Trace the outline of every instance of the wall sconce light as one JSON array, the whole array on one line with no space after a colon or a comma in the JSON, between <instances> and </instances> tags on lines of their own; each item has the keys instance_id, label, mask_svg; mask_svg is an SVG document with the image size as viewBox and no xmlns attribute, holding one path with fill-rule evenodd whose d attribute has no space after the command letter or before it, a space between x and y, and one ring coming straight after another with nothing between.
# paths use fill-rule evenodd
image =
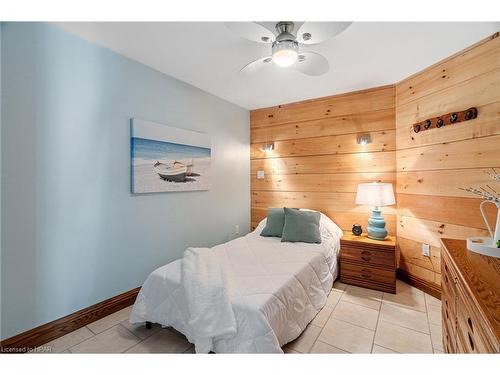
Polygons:
<instances>
[{"instance_id":1,"label":"wall sconce light","mask_svg":"<svg viewBox=\"0 0 500 375\"><path fill-rule=\"evenodd\" d=\"M370 134L361 134L357 136L357 144L364 145L371 143L372 141Z\"/></svg>"},{"instance_id":2,"label":"wall sconce light","mask_svg":"<svg viewBox=\"0 0 500 375\"><path fill-rule=\"evenodd\" d=\"M269 144L264 144L262 148L262 149L265 153L273 151L274 147L274 143L267 143Z\"/></svg>"}]
</instances>

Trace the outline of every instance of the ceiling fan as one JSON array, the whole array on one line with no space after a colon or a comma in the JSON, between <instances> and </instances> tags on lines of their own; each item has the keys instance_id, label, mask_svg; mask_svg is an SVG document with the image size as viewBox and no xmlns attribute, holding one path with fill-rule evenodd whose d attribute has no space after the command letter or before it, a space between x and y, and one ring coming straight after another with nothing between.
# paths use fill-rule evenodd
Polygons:
<instances>
[{"instance_id":1,"label":"ceiling fan","mask_svg":"<svg viewBox=\"0 0 500 375\"><path fill-rule=\"evenodd\" d=\"M329 68L328 60L319 53L308 51L302 51L302 45L318 44L337 35L350 26L352 22L301 22L281 21L279 22L230 22L224 23L228 28L240 36L252 41L271 45L271 55L263 57L251 62L243 67L239 72L245 74L252 74L271 66L271 62L280 67L293 67L304 74L312 76L318 76L327 72Z\"/></svg>"}]
</instances>

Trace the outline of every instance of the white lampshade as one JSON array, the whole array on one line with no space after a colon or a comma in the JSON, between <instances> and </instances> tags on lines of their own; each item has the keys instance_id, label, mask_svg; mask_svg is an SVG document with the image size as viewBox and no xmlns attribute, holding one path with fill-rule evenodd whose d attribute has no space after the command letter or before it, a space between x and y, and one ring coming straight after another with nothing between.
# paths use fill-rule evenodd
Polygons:
<instances>
[{"instance_id":1,"label":"white lampshade","mask_svg":"<svg viewBox=\"0 0 500 375\"><path fill-rule=\"evenodd\" d=\"M384 183L374 182L372 183L366 183L358 184L357 191L356 200L356 204L361 205L367 205L381 207L395 204L395 200L392 183Z\"/></svg>"}]
</instances>

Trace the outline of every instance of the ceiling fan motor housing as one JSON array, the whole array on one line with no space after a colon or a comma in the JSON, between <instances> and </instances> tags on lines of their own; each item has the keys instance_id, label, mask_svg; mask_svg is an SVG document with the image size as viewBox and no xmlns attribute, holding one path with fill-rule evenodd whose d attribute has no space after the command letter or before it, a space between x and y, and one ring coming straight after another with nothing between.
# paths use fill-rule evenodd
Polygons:
<instances>
[{"instance_id":1,"label":"ceiling fan motor housing","mask_svg":"<svg viewBox=\"0 0 500 375\"><path fill-rule=\"evenodd\" d=\"M280 51L295 51L295 53L298 53L298 43L295 36L292 34L294 26L293 22L280 22L276 24L276 29L279 34L276 38L272 45L272 51L273 57L280 53Z\"/></svg>"},{"instance_id":2,"label":"ceiling fan motor housing","mask_svg":"<svg viewBox=\"0 0 500 375\"><path fill-rule=\"evenodd\" d=\"M291 33L293 32L294 27L294 23L290 21L281 21L277 23L275 27L279 35L283 34L287 34L292 35L292 38L295 39Z\"/></svg>"}]
</instances>

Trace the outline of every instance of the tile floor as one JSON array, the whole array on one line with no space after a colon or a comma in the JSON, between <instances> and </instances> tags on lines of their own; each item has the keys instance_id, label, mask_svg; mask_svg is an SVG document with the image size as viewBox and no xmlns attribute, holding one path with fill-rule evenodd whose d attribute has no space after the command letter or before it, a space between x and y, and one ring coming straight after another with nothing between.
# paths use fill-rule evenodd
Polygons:
<instances>
[{"instance_id":1,"label":"tile floor","mask_svg":"<svg viewBox=\"0 0 500 375\"><path fill-rule=\"evenodd\" d=\"M440 308L441 301L398 280L396 295L365 289L336 282L330 294L326 305L308 326L300 337L283 347L284 353L442 353ZM178 332L170 328L163 329L158 325L153 325L152 330L147 330L144 325L134 326L127 321L131 306L46 344L52 353L194 353L194 347Z\"/></svg>"}]
</instances>

